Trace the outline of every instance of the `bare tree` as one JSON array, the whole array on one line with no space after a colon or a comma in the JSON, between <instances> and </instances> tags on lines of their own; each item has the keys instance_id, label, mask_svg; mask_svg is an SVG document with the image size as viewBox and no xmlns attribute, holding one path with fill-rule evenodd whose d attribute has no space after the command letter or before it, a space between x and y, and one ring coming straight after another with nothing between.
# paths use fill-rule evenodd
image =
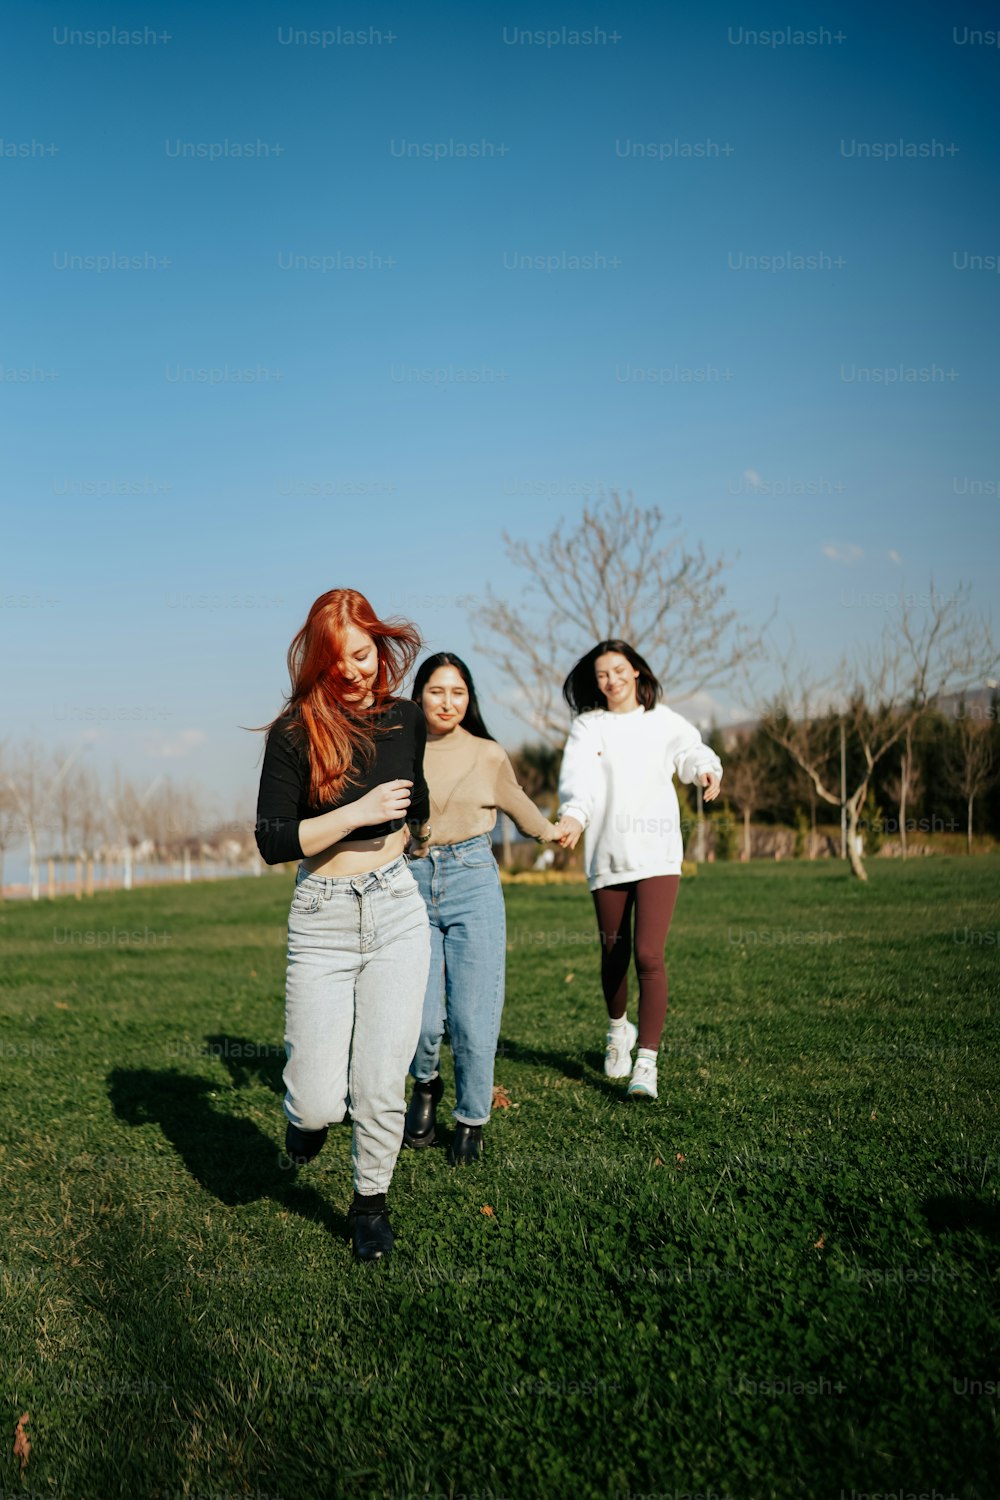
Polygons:
<instances>
[{"instance_id":1,"label":"bare tree","mask_svg":"<svg viewBox=\"0 0 1000 1500\"><path fill-rule=\"evenodd\" d=\"M801 669L796 677L786 660L783 691L762 716L765 728L811 778L820 799L847 812L848 857L853 875L867 880L857 838L859 817L875 767L905 735L923 713L946 693L964 691L995 675L1000 659L988 622L968 614L968 587L962 586L949 599L935 593L932 582L925 610L905 599L896 623L886 631L879 645L844 660L831 682L818 689L811 688ZM842 800L836 779L830 774L829 713L837 702L861 768L853 775ZM822 701L828 719L817 722L817 708Z\"/></svg>"},{"instance_id":2,"label":"bare tree","mask_svg":"<svg viewBox=\"0 0 1000 1500\"><path fill-rule=\"evenodd\" d=\"M59 856L62 881L66 880L66 871L79 821L81 803L85 801L91 781L81 766L74 763L79 754L90 747L85 741L69 753L57 749L54 758L54 768L48 795L50 825L59 836ZM79 847L72 851L79 854Z\"/></svg>"},{"instance_id":3,"label":"bare tree","mask_svg":"<svg viewBox=\"0 0 1000 1500\"><path fill-rule=\"evenodd\" d=\"M147 839L151 838L151 823L148 802L163 778L157 777L140 793L132 781L116 769L114 775L114 789L107 802L111 818L112 837L117 837L121 842L124 863L123 878L123 889L132 889L135 851Z\"/></svg>"},{"instance_id":4,"label":"bare tree","mask_svg":"<svg viewBox=\"0 0 1000 1500\"><path fill-rule=\"evenodd\" d=\"M38 846L39 838L52 814L51 791L55 779L38 744L30 743L22 747L7 776L6 784L16 804L28 840L30 893L33 900L40 899L40 887Z\"/></svg>"},{"instance_id":5,"label":"bare tree","mask_svg":"<svg viewBox=\"0 0 1000 1500\"><path fill-rule=\"evenodd\" d=\"M991 784L995 774L991 724L987 721L978 721L966 713L962 703L958 721L957 742L948 752L945 763L953 784L966 800L967 814L967 854L972 853L974 799Z\"/></svg>"},{"instance_id":6,"label":"bare tree","mask_svg":"<svg viewBox=\"0 0 1000 1500\"><path fill-rule=\"evenodd\" d=\"M75 792L73 811L73 838L78 855L83 859L94 858L100 839L102 816L102 794L97 776L91 767L82 766L77 769L73 779Z\"/></svg>"},{"instance_id":7,"label":"bare tree","mask_svg":"<svg viewBox=\"0 0 1000 1500\"><path fill-rule=\"evenodd\" d=\"M766 780L766 768L751 735L740 735L727 753L725 765L725 782L728 798L741 814L743 819L744 859L749 861L751 857L751 821L754 813L761 806L764 799Z\"/></svg>"},{"instance_id":8,"label":"bare tree","mask_svg":"<svg viewBox=\"0 0 1000 1500\"><path fill-rule=\"evenodd\" d=\"M0 900L3 900L4 884L4 863L7 849L17 842L25 827L23 816L18 803L16 789L12 776L14 767L7 754L5 742L0 742Z\"/></svg>"},{"instance_id":9,"label":"bare tree","mask_svg":"<svg viewBox=\"0 0 1000 1500\"><path fill-rule=\"evenodd\" d=\"M901 754L899 773L886 781L886 791L897 802L902 860L906 859L908 854L906 821L908 804L918 796L921 788L922 774L913 757L912 744L912 735L913 725L909 724L906 729L904 743Z\"/></svg>"},{"instance_id":10,"label":"bare tree","mask_svg":"<svg viewBox=\"0 0 1000 1500\"><path fill-rule=\"evenodd\" d=\"M811 861L815 861L820 845L817 824L817 795L815 785L811 777L804 772L799 764L794 764L792 768L793 774L793 783L796 799L801 790L809 805L810 828L807 857Z\"/></svg>"},{"instance_id":11,"label":"bare tree","mask_svg":"<svg viewBox=\"0 0 1000 1500\"><path fill-rule=\"evenodd\" d=\"M763 653L761 637L738 619L737 611L725 608L724 558L709 558L702 543L689 549L680 535L661 542L662 513L656 506L644 509L613 492L610 501L585 506L579 524L568 532L561 521L540 548L502 533L507 557L527 575L520 603L506 603L488 591L483 601L469 610L480 650L516 686L507 706L552 746L563 744L567 718L559 688L573 662L600 639L624 638L649 660L656 674L670 685L670 699L682 699L725 681Z\"/></svg>"}]
</instances>

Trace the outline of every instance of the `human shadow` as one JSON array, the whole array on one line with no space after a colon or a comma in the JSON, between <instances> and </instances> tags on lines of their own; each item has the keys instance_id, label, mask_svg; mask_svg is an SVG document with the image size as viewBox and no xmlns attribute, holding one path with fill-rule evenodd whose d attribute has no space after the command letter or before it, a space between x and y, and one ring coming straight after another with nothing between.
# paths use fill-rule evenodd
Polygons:
<instances>
[{"instance_id":1,"label":"human shadow","mask_svg":"<svg viewBox=\"0 0 1000 1500\"><path fill-rule=\"evenodd\" d=\"M213 1108L210 1099L214 1085L207 1079L168 1071L114 1069L108 1076L109 1096L115 1116L129 1126L157 1122L195 1180L222 1203L233 1207L264 1199L321 1224L334 1235L345 1237L348 1231L347 1217L334 1211L316 1189L299 1184L286 1155L253 1122L224 1114Z\"/></svg>"},{"instance_id":2,"label":"human shadow","mask_svg":"<svg viewBox=\"0 0 1000 1500\"><path fill-rule=\"evenodd\" d=\"M88 1429L101 1435L101 1442L70 1444L62 1476L68 1493L114 1496L151 1493L150 1478L157 1493L179 1493L190 1476L182 1446L176 1442L176 1420L196 1421L200 1405L231 1377L219 1350L197 1338L197 1325L185 1312L184 1275L189 1268L178 1265L170 1246L152 1232L142 1212L126 1201L114 1212L89 1215L87 1254L74 1265L67 1291L85 1323L96 1315L109 1336L105 1345L80 1353L72 1348L41 1378L42 1387L52 1385L55 1409L70 1399L69 1410L85 1410Z\"/></svg>"},{"instance_id":3,"label":"human shadow","mask_svg":"<svg viewBox=\"0 0 1000 1500\"><path fill-rule=\"evenodd\" d=\"M974 1198L957 1195L939 1195L925 1199L920 1206L932 1232L939 1234L953 1232L973 1232L1000 1244L1000 1207Z\"/></svg>"},{"instance_id":4,"label":"human shadow","mask_svg":"<svg viewBox=\"0 0 1000 1500\"><path fill-rule=\"evenodd\" d=\"M227 1070L235 1087L242 1088L257 1080L281 1097L285 1091L282 1075L286 1058L285 1047L279 1043L261 1043L248 1038L224 1033L214 1033L205 1036L205 1054L217 1058Z\"/></svg>"},{"instance_id":5,"label":"human shadow","mask_svg":"<svg viewBox=\"0 0 1000 1500\"><path fill-rule=\"evenodd\" d=\"M560 1072L565 1076L584 1082L610 1098L619 1099L621 1095L621 1081L608 1079L603 1073L604 1053L589 1052L577 1057L571 1054L529 1047L515 1041L501 1037L496 1053L498 1064L505 1058Z\"/></svg>"}]
</instances>

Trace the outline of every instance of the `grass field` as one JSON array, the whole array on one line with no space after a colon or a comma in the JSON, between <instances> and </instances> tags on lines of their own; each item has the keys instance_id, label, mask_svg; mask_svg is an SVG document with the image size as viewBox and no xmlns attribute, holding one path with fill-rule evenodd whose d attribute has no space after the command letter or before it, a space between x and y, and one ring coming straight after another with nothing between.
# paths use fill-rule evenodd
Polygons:
<instances>
[{"instance_id":1,"label":"grass field","mask_svg":"<svg viewBox=\"0 0 1000 1500\"><path fill-rule=\"evenodd\" d=\"M0 1493L75 1500L187 1497L631 1496L830 1497L890 1492L980 1500L1000 1494L998 1010L1000 987L1000 863L995 858L873 863L865 890L833 864L706 868L684 883L668 951L671 998L656 1104L628 1103L601 1071L604 1027L590 899L584 886L508 887L508 986L497 1077L513 1101L489 1125L487 1160L464 1173L448 1169L443 1150L401 1155L391 1199L398 1248L383 1265L354 1266L345 1237L350 1190L349 1127L334 1128L322 1157L296 1174L284 1169L281 1097L284 926L291 881L275 877L7 907L0 915L3 949L3 1371L8 1421ZM15 1422L26 1411L32 1451L22 1478L12 1452Z\"/></svg>"}]
</instances>

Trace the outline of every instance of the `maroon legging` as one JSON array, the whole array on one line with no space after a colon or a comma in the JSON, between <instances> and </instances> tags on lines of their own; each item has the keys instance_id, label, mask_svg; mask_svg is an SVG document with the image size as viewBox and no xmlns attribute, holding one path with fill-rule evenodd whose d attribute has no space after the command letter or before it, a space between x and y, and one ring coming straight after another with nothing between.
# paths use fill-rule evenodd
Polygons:
<instances>
[{"instance_id":1,"label":"maroon legging","mask_svg":"<svg viewBox=\"0 0 1000 1500\"><path fill-rule=\"evenodd\" d=\"M678 892L680 876L652 877L605 887L593 892L602 948L601 971L602 989L610 1018L620 1018L626 1013L629 966L633 950L632 925L634 912L634 950L639 983L638 1046L654 1050L658 1048L666 1016L668 994L664 955L665 944Z\"/></svg>"}]
</instances>

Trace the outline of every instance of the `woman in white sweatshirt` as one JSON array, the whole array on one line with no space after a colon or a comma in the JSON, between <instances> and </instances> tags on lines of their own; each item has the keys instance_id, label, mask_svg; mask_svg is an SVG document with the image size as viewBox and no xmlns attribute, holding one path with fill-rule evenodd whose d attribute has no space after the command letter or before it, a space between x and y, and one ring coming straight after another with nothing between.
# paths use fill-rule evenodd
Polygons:
<instances>
[{"instance_id":1,"label":"woman in white sweatshirt","mask_svg":"<svg viewBox=\"0 0 1000 1500\"><path fill-rule=\"evenodd\" d=\"M657 1098L656 1058L668 1006L664 948L678 892L683 850L679 805L672 778L703 785L705 802L717 797L722 775L721 763L690 722L660 702L661 687L645 660L623 640L602 641L576 663L563 685L563 696L575 716L564 751L559 786L563 847L573 848L585 832L585 867L595 906L602 948L601 979L609 1020L604 1069L609 1078L630 1077L629 1096ZM627 1018L628 971L634 949L639 985L638 1030ZM630 1054L639 1040L634 1068Z\"/></svg>"}]
</instances>

